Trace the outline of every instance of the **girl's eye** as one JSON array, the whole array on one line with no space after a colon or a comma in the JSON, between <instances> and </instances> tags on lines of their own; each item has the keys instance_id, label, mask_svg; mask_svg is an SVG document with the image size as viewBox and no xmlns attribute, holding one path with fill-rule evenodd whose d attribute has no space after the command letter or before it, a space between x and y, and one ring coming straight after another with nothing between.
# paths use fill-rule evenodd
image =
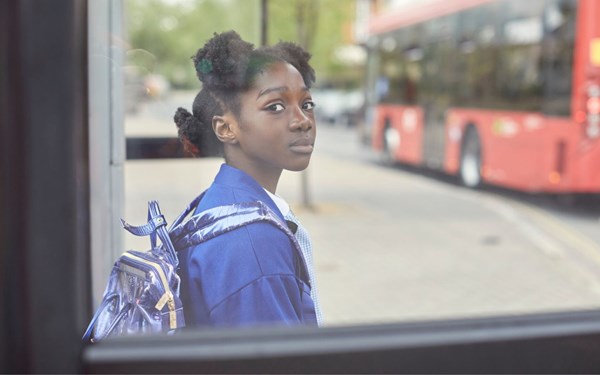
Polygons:
<instances>
[{"instance_id":1,"label":"girl's eye","mask_svg":"<svg viewBox=\"0 0 600 375\"><path fill-rule=\"evenodd\" d=\"M308 101L304 103L303 108L305 110L313 110L315 108L316 104L312 101Z\"/></svg>"},{"instance_id":2,"label":"girl's eye","mask_svg":"<svg viewBox=\"0 0 600 375\"><path fill-rule=\"evenodd\" d=\"M284 110L285 109L283 105L278 103L270 105L267 108L267 110L274 112L280 112Z\"/></svg>"}]
</instances>

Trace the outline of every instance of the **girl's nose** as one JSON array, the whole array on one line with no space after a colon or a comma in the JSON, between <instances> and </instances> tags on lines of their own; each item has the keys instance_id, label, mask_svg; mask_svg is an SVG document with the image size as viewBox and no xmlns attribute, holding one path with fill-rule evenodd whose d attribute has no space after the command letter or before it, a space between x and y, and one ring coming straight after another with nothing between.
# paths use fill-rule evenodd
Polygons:
<instances>
[{"instance_id":1,"label":"girl's nose","mask_svg":"<svg viewBox=\"0 0 600 375\"><path fill-rule=\"evenodd\" d=\"M296 107L291 121L290 126L292 130L299 130L306 131L311 129L313 125L312 118L303 111L301 107Z\"/></svg>"}]
</instances>

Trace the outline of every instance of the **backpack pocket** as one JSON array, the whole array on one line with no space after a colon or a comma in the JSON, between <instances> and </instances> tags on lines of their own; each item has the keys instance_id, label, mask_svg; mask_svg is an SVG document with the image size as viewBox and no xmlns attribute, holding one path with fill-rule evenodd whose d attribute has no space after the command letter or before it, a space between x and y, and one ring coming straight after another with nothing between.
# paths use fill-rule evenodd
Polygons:
<instances>
[{"instance_id":1,"label":"backpack pocket","mask_svg":"<svg viewBox=\"0 0 600 375\"><path fill-rule=\"evenodd\" d=\"M97 342L111 335L125 335L143 333L156 333L172 331L185 325L182 304L178 296L179 278L172 266L156 255L150 252L127 251L115 263L102 302L83 337L85 341Z\"/></svg>"}]
</instances>

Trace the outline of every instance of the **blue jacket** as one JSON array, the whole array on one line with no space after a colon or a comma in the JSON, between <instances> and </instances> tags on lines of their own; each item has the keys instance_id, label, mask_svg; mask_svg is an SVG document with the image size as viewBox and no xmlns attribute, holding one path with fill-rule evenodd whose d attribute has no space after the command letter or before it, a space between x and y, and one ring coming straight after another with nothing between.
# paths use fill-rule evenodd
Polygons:
<instances>
[{"instance_id":1,"label":"blue jacket","mask_svg":"<svg viewBox=\"0 0 600 375\"><path fill-rule=\"evenodd\" d=\"M303 269L302 259L285 233L270 223L258 222L223 234L197 246L180 251L181 297L184 305L186 326L238 326L280 324L288 325L301 324L317 325L314 304L310 296L310 286L299 270ZM195 214L218 206L244 202L263 201L285 222L280 211L262 187L251 177L241 170L223 164L213 183L196 209Z\"/></svg>"}]
</instances>

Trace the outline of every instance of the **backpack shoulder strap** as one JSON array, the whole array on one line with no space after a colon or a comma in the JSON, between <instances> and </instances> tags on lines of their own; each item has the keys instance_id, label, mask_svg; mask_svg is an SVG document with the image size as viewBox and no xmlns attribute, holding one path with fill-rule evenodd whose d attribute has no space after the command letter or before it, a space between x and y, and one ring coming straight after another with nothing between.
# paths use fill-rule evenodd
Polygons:
<instances>
[{"instance_id":1,"label":"backpack shoulder strap","mask_svg":"<svg viewBox=\"0 0 600 375\"><path fill-rule=\"evenodd\" d=\"M287 235L299 257L302 261L302 272L303 278L309 284L307 265L298 242L294 235L287 226L265 203L258 201L221 206L209 209L193 216L186 221L175 226L171 229L170 234L175 249L182 249L192 247L207 241L220 235L250 224L260 222L267 222L273 225Z\"/></svg>"},{"instance_id":2,"label":"backpack shoulder strap","mask_svg":"<svg viewBox=\"0 0 600 375\"><path fill-rule=\"evenodd\" d=\"M137 236L150 236L151 248L152 249L156 248L156 237L160 238L162 244L170 263L177 267L179 262L169 234L166 228L167 223L165 218L162 214L159 205L157 201L148 201L148 221L146 224L138 226L133 226L121 219L121 222L124 229Z\"/></svg>"}]
</instances>

